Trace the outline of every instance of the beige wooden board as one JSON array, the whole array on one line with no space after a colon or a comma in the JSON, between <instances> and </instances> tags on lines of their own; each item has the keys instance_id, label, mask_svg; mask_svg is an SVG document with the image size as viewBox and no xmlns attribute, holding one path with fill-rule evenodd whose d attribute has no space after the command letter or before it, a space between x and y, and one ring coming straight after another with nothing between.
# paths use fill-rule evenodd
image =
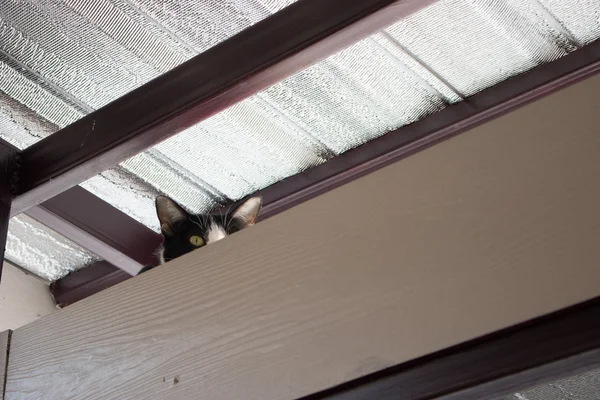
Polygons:
<instances>
[{"instance_id":1,"label":"beige wooden board","mask_svg":"<svg viewBox=\"0 0 600 400\"><path fill-rule=\"evenodd\" d=\"M10 339L10 330L0 332L0 400L4 400L4 392L6 373L6 369L8 358Z\"/></svg>"},{"instance_id":2,"label":"beige wooden board","mask_svg":"<svg viewBox=\"0 0 600 400\"><path fill-rule=\"evenodd\" d=\"M600 212L600 114L596 97L600 90L600 76L567 89L301 205L225 240L119 285L13 332L7 390L8 400L27 399L180 399L253 400L292 399L600 295Z\"/></svg>"}]
</instances>

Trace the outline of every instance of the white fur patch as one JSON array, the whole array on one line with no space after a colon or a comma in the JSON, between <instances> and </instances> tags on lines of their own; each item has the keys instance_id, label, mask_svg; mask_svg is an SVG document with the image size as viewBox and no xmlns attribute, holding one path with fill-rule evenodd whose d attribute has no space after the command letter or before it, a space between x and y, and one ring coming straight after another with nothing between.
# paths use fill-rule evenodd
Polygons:
<instances>
[{"instance_id":1,"label":"white fur patch","mask_svg":"<svg viewBox=\"0 0 600 400\"><path fill-rule=\"evenodd\" d=\"M226 237L228 235L227 234L223 227L218 224L214 222L212 222L209 229L207 233L207 244L210 244L222 239Z\"/></svg>"},{"instance_id":2,"label":"white fur patch","mask_svg":"<svg viewBox=\"0 0 600 400\"><path fill-rule=\"evenodd\" d=\"M161 244L159 248L157 249L157 253L159 260L160 265L165 264L164 253L164 246Z\"/></svg>"}]
</instances>

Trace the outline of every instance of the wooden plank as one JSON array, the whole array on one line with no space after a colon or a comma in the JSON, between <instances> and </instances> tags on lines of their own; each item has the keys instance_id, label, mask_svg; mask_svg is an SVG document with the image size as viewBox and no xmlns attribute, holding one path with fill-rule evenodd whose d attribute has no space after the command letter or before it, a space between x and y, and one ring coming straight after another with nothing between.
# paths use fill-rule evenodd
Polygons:
<instances>
[{"instance_id":1,"label":"wooden plank","mask_svg":"<svg viewBox=\"0 0 600 400\"><path fill-rule=\"evenodd\" d=\"M18 196L14 201L13 216L78 184L226 108L385 27L435 1L432 0L300 0L144 85L33 145L23 151L23 165Z\"/></svg>"},{"instance_id":2,"label":"wooden plank","mask_svg":"<svg viewBox=\"0 0 600 400\"><path fill-rule=\"evenodd\" d=\"M11 331L7 329L7 331L0 332L0 400L5 400L5 387L7 374L7 370L9 354Z\"/></svg>"},{"instance_id":3,"label":"wooden plank","mask_svg":"<svg viewBox=\"0 0 600 400\"><path fill-rule=\"evenodd\" d=\"M126 254L110 246L104 241L98 239L98 237L63 219L60 215L56 214L41 206L35 206L26 211L27 215L41 223L47 226L52 226L52 229L61 234L67 233L74 237L73 241L93 253L104 258L113 265L119 265L122 270L131 276L135 276L144 266L133 259ZM93 208L90 208L88 212L93 214Z\"/></svg>"},{"instance_id":4,"label":"wooden plank","mask_svg":"<svg viewBox=\"0 0 600 400\"><path fill-rule=\"evenodd\" d=\"M301 400L352 400L363 399L392 400L416 399L465 400L496 399L519 391L600 368L600 296L591 301L580 304L459 345L358 379L328 390L308 396Z\"/></svg>"},{"instance_id":5,"label":"wooden plank","mask_svg":"<svg viewBox=\"0 0 600 400\"><path fill-rule=\"evenodd\" d=\"M600 283L598 238L600 234L600 181L600 137L596 131L600 119L594 99L600 88L600 80L597 76L318 197L240 233L125 282L14 332L7 384L7 399L100 399L157 398L171 400L196 398L261 400L299 398L596 297Z\"/></svg>"},{"instance_id":6,"label":"wooden plank","mask_svg":"<svg viewBox=\"0 0 600 400\"><path fill-rule=\"evenodd\" d=\"M37 206L30 208L26 213L28 215L97 255L106 261L122 269L131 275L136 275L144 265L156 265L158 261L152 250L157 248L162 241L162 237L150 229L81 187L76 186Z\"/></svg>"}]
</instances>

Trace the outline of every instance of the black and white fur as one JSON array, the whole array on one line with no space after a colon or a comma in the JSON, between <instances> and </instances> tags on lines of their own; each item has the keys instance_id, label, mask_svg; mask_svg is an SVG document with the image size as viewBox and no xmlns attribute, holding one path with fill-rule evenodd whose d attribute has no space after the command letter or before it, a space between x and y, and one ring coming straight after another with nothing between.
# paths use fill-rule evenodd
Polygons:
<instances>
[{"instance_id":1,"label":"black and white fur","mask_svg":"<svg viewBox=\"0 0 600 400\"><path fill-rule=\"evenodd\" d=\"M253 197L246 200L232 211L226 213L198 214L189 213L185 209L170 198L165 196L157 196L156 201L156 209L164 241L162 245L156 250L161 264L181 256L206 245L211 244L247 227L254 225L262 204L262 197ZM140 273L148 270L153 267L146 267Z\"/></svg>"}]
</instances>

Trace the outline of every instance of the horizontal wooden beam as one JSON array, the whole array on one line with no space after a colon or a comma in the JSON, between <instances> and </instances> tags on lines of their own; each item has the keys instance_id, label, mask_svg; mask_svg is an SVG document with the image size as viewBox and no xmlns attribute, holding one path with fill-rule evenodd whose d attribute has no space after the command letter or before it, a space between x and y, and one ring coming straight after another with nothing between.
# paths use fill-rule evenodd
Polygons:
<instances>
[{"instance_id":1,"label":"horizontal wooden beam","mask_svg":"<svg viewBox=\"0 0 600 400\"><path fill-rule=\"evenodd\" d=\"M600 217L596 207L600 202L600 137L596 134L600 118L593 98L600 90L600 77L594 77L324 194L217 243L170 262L13 332L7 384L8 399L37 398L62 399L67 391L71 399L156 398L174 400L195 398L265 400L308 396L408 362L591 299L598 296ZM572 347L578 337L584 342L578 351L594 351L588 330L598 328L595 316L583 336L577 331L560 331L558 338L568 351L543 358L544 346L520 349L540 368L578 352ZM444 379L434 393L452 393L466 388L454 380ZM409 393L419 393L415 382L406 389L407 399L420 398ZM519 390L532 382L525 378L509 388ZM465 377L449 366L443 375ZM507 366L515 371L526 365L505 361ZM482 372L483 380L496 379L488 370ZM518 376L503 369L496 377Z\"/></svg>"},{"instance_id":2,"label":"horizontal wooden beam","mask_svg":"<svg viewBox=\"0 0 600 400\"><path fill-rule=\"evenodd\" d=\"M63 235L71 235L74 239L75 243L87 249L96 255L103 254L102 258L115 265L119 265L120 269L134 277L144 266L123 253L107 245L106 242L99 240L94 236L83 230L69 223L58 215L40 206L35 206L26 211L27 215L41 223L47 226L52 226L54 231Z\"/></svg>"},{"instance_id":3,"label":"horizontal wooden beam","mask_svg":"<svg viewBox=\"0 0 600 400\"><path fill-rule=\"evenodd\" d=\"M49 288L58 308L63 308L86 298L124 281L131 278L130 274L104 261L100 261L89 266L76 271L50 284Z\"/></svg>"},{"instance_id":4,"label":"horizontal wooden beam","mask_svg":"<svg viewBox=\"0 0 600 400\"><path fill-rule=\"evenodd\" d=\"M600 297L593 300L567 308L441 351L358 379L328 390L305 397L301 400L346 400L367 399L388 400L421 399L460 400L498 399L526 388L530 388L600 368Z\"/></svg>"},{"instance_id":5,"label":"horizontal wooden beam","mask_svg":"<svg viewBox=\"0 0 600 400\"><path fill-rule=\"evenodd\" d=\"M97 255L106 261L118 267L131 275L136 275L144 265L157 265L155 252L162 240L160 235L99 198L81 187L76 186L39 205L26 210L26 214L47 226Z\"/></svg>"},{"instance_id":6,"label":"horizontal wooden beam","mask_svg":"<svg viewBox=\"0 0 600 400\"><path fill-rule=\"evenodd\" d=\"M13 216L39 204L249 96L391 24L433 2L432 0L300 0L146 84L24 150L18 196L14 201Z\"/></svg>"}]
</instances>

